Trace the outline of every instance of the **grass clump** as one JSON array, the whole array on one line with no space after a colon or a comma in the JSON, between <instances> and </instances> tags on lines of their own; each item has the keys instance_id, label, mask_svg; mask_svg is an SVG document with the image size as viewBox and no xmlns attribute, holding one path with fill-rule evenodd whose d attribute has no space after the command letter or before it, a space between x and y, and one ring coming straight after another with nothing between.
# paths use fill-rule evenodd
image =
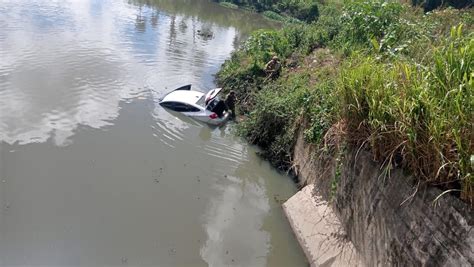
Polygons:
<instances>
[{"instance_id":1,"label":"grass clump","mask_svg":"<svg viewBox=\"0 0 474 267\"><path fill-rule=\"evenodd\" d=\"M263 147L268 158L283 168L291 167L291 157L297 128L303 127L305 139L313 144L321 144L327 131L336 123L344 121L346 125L346 141L353 146L365 148L371 152L375 160L400 167L411 172L422 181L455 192L462 192L458 195L468 203L474 204L474 184L472 160L474 153L474 90L473 86L474 38L473 10L446 9L424 13L420 10L394 1L366 0L362 1L347 1L343 6L333 5L321 5L318 21L308 24L294 24L277 31L260 31L255 33L240 50L234 53L231 59L226 62L217 76L218 83L227 90L234 89L241 101L240 108L247 118L239 127L242 134L252 142ZM284 67L280 78L274 81L265 80L263 69L265 64L275 54L281 58Z\"/></svg>"},{"instance_id":2,"label":"grass clump","mask_svg":"<svg viewBox=\"0 0 474 267\"><path fill-rule=\"evenodd\" d=\"M263 12L263 15L269 18L279 21L292 23L301 21L310 22L317 20L319 12L317 1L311 0L267 0L263 1L259 0L215 0L220 3L227 3L252 9L258 12Z\"/></svg>"},{"instance_id":3,"label":"grass clump","mask_svg":"<svg viewBox=\"0 0 474 267\"><path fill-rule=\"evenodd\" d=\"M225 2L225 1L223 2L219 2L220 5L227 8L233 9L237 9L239 8L238 5L235 4L230 2Z\"/></svg>"},{"instance_id":4,"label":"grass clump","mask_svg":"<svg viewBox=\"0 0 474 267\"><path fill-rule=\"evenodd\" d=\"M434 51L432 58L434 64L422 67L409 62L401 61L396 63L378 62L374 58L366 57L353 58L344 66L339 79L338 90L343 99L341 115L349 120L348 129L353 143L360 145L367 143L376 160L393 161L409 170L422 180L450 188L463 188L463 197L467 198L472 192L473 182L469 160L473 147L472 139L474 100L474 94L472 68L474 56L474 43L472 38L462 37L459 25L446 43Z\"/></svg>"},{"instance_id":5,"label":"grass clump","mask_svg":"<svg viewBox=\"0 0 474 267\"><path fill-rule=\"evenodd\" d=\"M267 18L271 20L274 20L280 22L289 24L294 23L301 23L301 21L295 18L287 16L282 15L273 11L268 10L263 12L262 11L262 15Z\"/></svg>"}]
</instances>

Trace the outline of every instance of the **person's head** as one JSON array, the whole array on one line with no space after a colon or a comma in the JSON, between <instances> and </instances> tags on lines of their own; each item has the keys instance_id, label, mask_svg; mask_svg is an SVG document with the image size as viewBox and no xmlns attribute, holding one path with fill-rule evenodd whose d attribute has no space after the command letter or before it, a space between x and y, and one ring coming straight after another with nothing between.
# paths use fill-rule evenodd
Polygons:
<instances>
[{"instance_id":1,"label":"person's head","mask_svg":"<svg viewBox=\"0 0 474 267\"><path fill-rule=\"evenodd\" d=\"M233 90L232 89L229 93L229 95L234 96L235 96L235 91Z\"/></svg>"},{"instance_id":2,"label":"person's head","mask_svg":"<svg viewBox=\"0 0 474 267\"><path fill-rule=\"evenodd\" d=\"M277 61L280 59L276 56L273 56L272 59L272 61Z\"/></svg>"}]
</instances>

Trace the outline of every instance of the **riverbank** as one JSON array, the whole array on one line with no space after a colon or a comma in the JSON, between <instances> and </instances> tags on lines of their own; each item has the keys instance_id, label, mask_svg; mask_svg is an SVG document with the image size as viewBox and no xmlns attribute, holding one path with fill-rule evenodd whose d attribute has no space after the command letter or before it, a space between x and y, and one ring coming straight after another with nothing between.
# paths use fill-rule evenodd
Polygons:
<instances>
[{"instance_id":1,"label":"riverbank","mask_svg":"<svg viewBox=\"0 0 474 267\"><path fill-rule=\"evenodd\" d=\"M333 6L324 6L317 23L308 25L290 25L278 31L258 31L223 66L217 76L217 82L227 90L235 90L238 96L240 113L248 117L239 127L239 133L265 150L265 156L281 169L288 169L292 166L291 156L295 140L295 133L303 119L308 121L305 130L305 137L310 143L324 145L324 137L332 126L344 122L347 129L344 140L348 145L358 147L363 146L372 153L375 160L407 170L422 181L446 189L472 204L474 194L471 162L470 157L473 153L472 128L473 93L472 64L474 60L473 23L473 10L458 10L448 9L426 14L417 9L396 3L384 4L378 1L367 1L346 5L342 10ZM283 66L280 78L275 80L265 79L263 69L265 64L275 54L281 58Z\"/></svg>"},{"instance_id":2,"label":"riverbank","mask_svg":"<svg viewBox=\"0 0 474 267\"><path fill-rule=\"evenodd\" d=\"M449 214L439 214L434 211L433 216L455 216L452 208L458 206L469 212L474 204L474 182L471 156L474 152L473 132L474 88L473 69L474 55L473 10L443 9L424 14L422 10L398 3L378 1L360 1L342 6L320 5L318 20L312 24L289 25L278 31L258 31L223 66L217 77L218 83L227 90L236 90L239 100L239 112L246 117L239 125L238 133L264 149L262 155L282 170L292 170L300 176L301 186L314 183L333 207L358 251L366 251L350 229L363 225L363 221L348 225L357 213L345 213L344 208L350 206L344 186L351 180L369 178L367 185L376 185L381 181L391 181L396 194L399 185L399 196L407 196L398 203L385 204L388 195L365 194L365 198L362 190L353 189L351 199L375 205L361 205L361 211L371 213L383 208L395 210L413 199L424 204L415 206L413 213L403 208L411 216L398 218L406 223L416 225L422 231L408 231L418 238L428 227L418 219L424 216L415 209L434 210L434 204L443 205ZM358 164L350 160L357 153L367 155L365 166L381 171L374 175L363 177L346 172ZM299 138L314 149L303 158L315 164L303 174L296 158L296 149ZM280 77L274 80L266 79L263 70L265 63L274 55L279 56L283 66ZM391 247L409 249L406 241L414 239L400 236L393 226L376 221L374 225L405 240L402 245ZM423 253L430 249L439 249L446 242L437 242L407 253ZM388 256L377 255L383 262L395 264L392 260L407 255L395 254ZM376 242L378 236L358 229L359 237ZM472 218L459 216L459 220L467 220L467 227L472 229ZM414 257L414 262L428 262L434 258ZM467 235L467 246L472 248L472 235ZM447 251L460 251L451 242ZM403 173L392 180L391 173ZM471 263L472 255L462 255ZM429 198L424 197L427 189L431 193ZM412 188L409 195L402 188ZM386 239L382 245L391 245ZM455 253L447 258L456 258Z\"/></svg>"},{"instance_id":3,"label":"riverbank","mask_svg":"<svg viewBox=\"0 0 474 267\"><path fill-rule=\"evenodd\" d=\"M308 0L290 1L292 0L270 1L252 1L218 0L214 0L221 5L228 8L235 9L240 8L257 12L262 13L262 15L270 19L282 22L295 23L299 23L303 22L310 23L316 20L319 15L318 5L316 1Z\"/></svg>"},{"instance_id":4,"label":"riverbank","mask_svg":"<svg viewBox=\"0 0 474 267\"><path fill-rule=\"evenodd\" d=\"M301 178L313 181L282 205L310 264L315 266L471 266L474 262L474 235L471 231L474 219L470 207L454 196L446 195L442 198L437 197L443 192L437 188L415 184L415 178L398 169L390 169L390 175L386 176L381 164L373 161L369 152L339 147L328 153L320 153L317 146L307 143L304 138L304 133L299 131L293 156L295 170ZM338 186L334 189L332 180L338 179Z\"/></svg>"}]
</instances>

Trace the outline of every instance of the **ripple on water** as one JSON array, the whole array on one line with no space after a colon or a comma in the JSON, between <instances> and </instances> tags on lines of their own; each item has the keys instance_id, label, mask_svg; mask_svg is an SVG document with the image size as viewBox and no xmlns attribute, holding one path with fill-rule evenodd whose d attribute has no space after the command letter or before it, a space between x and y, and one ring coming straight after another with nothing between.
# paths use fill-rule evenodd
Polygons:
<instances>
[{"instance_id":1,"label":"ripple on water","mask_svg":"<svg viewBox=\"0 0 474 267\"><path fill-rule=\"evenodd\" d=\"M185 122L178 121L178 119L171 116L167 118L163 118L157 119L155 124L150 127L153 129L153 135L166 145L172 148L176 148L176 143L185 141L184 135L184 131L189 127L186 127Z\"/></svg>"},{"instance_id":2,"label":"ripple on water","mask_svg":"<svg viewBox=\"0 0 474 267\"><path fill-rule=\"evenodd\" d=\"M201 152L206 154L215 158L222 159L229 161L235 164L240 164L245 158L243 148L240 144L234 143L230 143L226 142L224 138L217 137L219 138L214 137L208 142L206 144Z\"/></svg>"}]
</instances>

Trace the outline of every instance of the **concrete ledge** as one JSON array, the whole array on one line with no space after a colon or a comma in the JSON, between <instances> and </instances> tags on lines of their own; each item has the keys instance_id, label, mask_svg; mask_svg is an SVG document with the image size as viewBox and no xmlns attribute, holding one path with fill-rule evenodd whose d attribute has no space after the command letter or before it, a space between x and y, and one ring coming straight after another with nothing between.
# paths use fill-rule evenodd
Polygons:
<instances>
[{"instance_id":1,"label":"concrete ledge","mask_svg":"<svg viewBox=\"0 0 474 267\"><path fill-rule=\"evenodd\" d=\"M300 244L311 266L362 266L351 242L347 241L345 234L338 219L327 202L313 195L314 184L307 186L300 191L283 204L283 209Z\"/></svg>"}]
</instances>

